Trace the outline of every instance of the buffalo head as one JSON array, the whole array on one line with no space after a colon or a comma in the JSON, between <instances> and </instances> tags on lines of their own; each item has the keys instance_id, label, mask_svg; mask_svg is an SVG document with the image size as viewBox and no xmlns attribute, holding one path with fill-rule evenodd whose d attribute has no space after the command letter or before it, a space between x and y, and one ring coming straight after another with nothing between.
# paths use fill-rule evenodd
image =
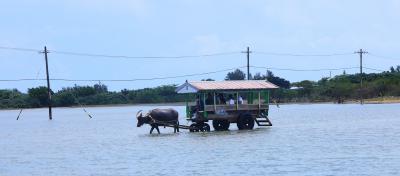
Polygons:
<instances>
[{"instance_id":1,"label":"buffalo head","mask_svg":"<svg viewBox=\"0 0 400 176\"><path fill-rule=\"evenodd\" d=\"M138 122L137 123L137 127L139 127L146 123L149 123L150 119L149 115L147 113L144 117L142 114L142 110L141 110L137 112L136 117Z\"/></svg>"}]
</instances>

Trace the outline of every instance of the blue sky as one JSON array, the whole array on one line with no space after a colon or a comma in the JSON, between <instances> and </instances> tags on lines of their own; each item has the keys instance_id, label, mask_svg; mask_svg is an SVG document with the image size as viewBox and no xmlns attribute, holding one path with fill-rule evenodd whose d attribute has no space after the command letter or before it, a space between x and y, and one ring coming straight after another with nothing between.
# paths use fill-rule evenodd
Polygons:
<instances>
[{"instance_id":1,"label":"blue sky","mask_svg":"<svg viewBox=\"0 0 400 176\"><path fill-rule=\"evenodd\" d=\"M251 65L267 67L305 69L355 67L359 64L358 55L349 55L330 57L302 57L261 55L256 52L266 52L308 54L350 53L362 48L374 54L386 56L394 59L365 56L364 64L368 67L387 70L391 65L400 65L400 60L396 59L400 46L400 1L396 0L351 0L282 0L278 1L264 0L166 0L60 0L56 1L44 0L15 0L0 2L0 46L42 49L45 45L51 50L116 55L139 56L169 56L192 55L226 52L240 52L248 46L256 53L251 55ZM240 53L231 55L210 57L171 59L122 59L73 56L49 53L50 73L52 78L87 79L128 79L172 76L208 72L246 65L246 56ZM0 49L0 79L45 78L44 60L43 55L32 52L22 52ZM127 82L104 82L112 90L119 90L123 88L134 89L169 84L180 84L187 80L199 80L205 78L224 79L226 72L211 75L162 80ZM306 80L316 80L329 75L329 71L311 72L300 72L271 70L277 75L293 81ZM0 82L0 88L17 88L24 92L28 88L40 85L45 85L45 81L29 81L27 82ZM52 88L56 90L68 86L94 84L90 82L70 82L52 81ZM266 69L252 68L251 73L260 72L264 73ZM358 69L350 69L347 73L358 72ZM332 71L333 76L344 71Z\"/></svg>"}]
</instances>

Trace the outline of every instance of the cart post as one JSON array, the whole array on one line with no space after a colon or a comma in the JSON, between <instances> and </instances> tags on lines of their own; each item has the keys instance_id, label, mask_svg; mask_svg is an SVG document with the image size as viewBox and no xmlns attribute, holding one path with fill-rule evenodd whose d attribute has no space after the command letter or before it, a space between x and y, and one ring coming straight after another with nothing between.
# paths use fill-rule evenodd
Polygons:
<instances>
[{"instance_id":1,"label":"cart post","mask_svg":"<svg viewBox=\"0 0 400 176\"><path fill-rule=\"evenodd\" d=\"M261 104L261 91L258 91L258 111L260 114Z\"/></svg>"},{"instance_id":2,"label":"cart post","mask_svg":"<svg viewBox=\"0 0 400 176\"><path fill-rule=\"evenodd\" d=\"M187 118L191 118L190 115L190 111L189 107L188 98L189 95L187 93L185 97L186 109L186 116Z\"/></svg>"},{"instance_id":3,"label":"cart post","mask_svg":"<svg viewBox=\"0 0 400 176\"><path fill-rule=\"evenodd\" d=\"M216 112L216 93L214 91L213 93L214 107L214 112Z\"/></svg>"},{"instance_id":4,"label":"cart post","mask_svg":"<svg viewBox=\"0 0 400 176\"><path fill-rule=\"evenodd\" d=\"M206 103L206 94L204 91L203 96L203 117L206 118L207 118Z\"/></svg>"}]
</instances>

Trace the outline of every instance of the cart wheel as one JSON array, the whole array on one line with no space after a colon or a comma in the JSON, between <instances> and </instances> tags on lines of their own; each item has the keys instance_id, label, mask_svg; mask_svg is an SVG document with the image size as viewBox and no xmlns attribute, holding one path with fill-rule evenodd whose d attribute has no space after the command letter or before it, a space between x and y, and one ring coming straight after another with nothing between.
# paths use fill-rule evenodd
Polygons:
<instances>
[{"instance_id":1,"label":"cart wheel","mask_svg":"<svg viewBox=\"0 0 400 176\"><path fill-rule=\"evenodd\" d=\"M202 123L204 124L200 127L200 131L205 132L210 132L210 126L206 123Z\"/></svg>"},{"instance_id":2,"label":"cart wheel","mask_svg":"<svg viewBox=\"0 0 400 176\"><path fill-rule=\"evenodd\" d=\"M237 122L237 126L239 130L244 130L253 129L254 127L254 120L251 114L245 113L246 114L241 114L238 119Z\"/></svg>"},{"instance_id":3,"label":"cart wheel","mask_svg":"<svg viewBox=\"0 0 400 176\"><path fill-rule=\"evenodd\" d=\"M189 131L192 132L199 132L199 128L198 128L197 124L191 124L189 127Z\"/></svg>"},{"instance_id":4,"label":"cart wheel","mask_svg":"<svg viewBox=\"0 0 400 176\"><path fill-rule=\"evenodd\" d=\"M229 129L230 123L228 120L213 120L212 124L215 130L218 131L225 131Z\"/></svg>"}]
</instances>

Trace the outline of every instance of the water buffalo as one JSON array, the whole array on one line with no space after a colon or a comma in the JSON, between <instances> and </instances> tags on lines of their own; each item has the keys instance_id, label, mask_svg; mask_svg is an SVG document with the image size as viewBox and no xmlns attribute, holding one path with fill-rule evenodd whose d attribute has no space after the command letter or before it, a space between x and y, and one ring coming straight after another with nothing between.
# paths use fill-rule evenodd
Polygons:
<instances>
[{"instance_id":1,"label":"water buffalo","mask_svg":"<svg viewBox=\"0 0 400 176\"><path fill-rule=\"evenodd\" d=\"M174 127L174 133L179 131L179 127L178 129L179 124L178 117L178 113L176 110L172 109L153 109L143 116L141 110L137 113L137 122L138 120L137 127L143 126L141 125L145 124L148 124L152 127L150 131L151 135L154 129L158 130L157 131L159 135L160 133L158 126L162 126L173 125Z\"/></svg>"}]
</instances>

